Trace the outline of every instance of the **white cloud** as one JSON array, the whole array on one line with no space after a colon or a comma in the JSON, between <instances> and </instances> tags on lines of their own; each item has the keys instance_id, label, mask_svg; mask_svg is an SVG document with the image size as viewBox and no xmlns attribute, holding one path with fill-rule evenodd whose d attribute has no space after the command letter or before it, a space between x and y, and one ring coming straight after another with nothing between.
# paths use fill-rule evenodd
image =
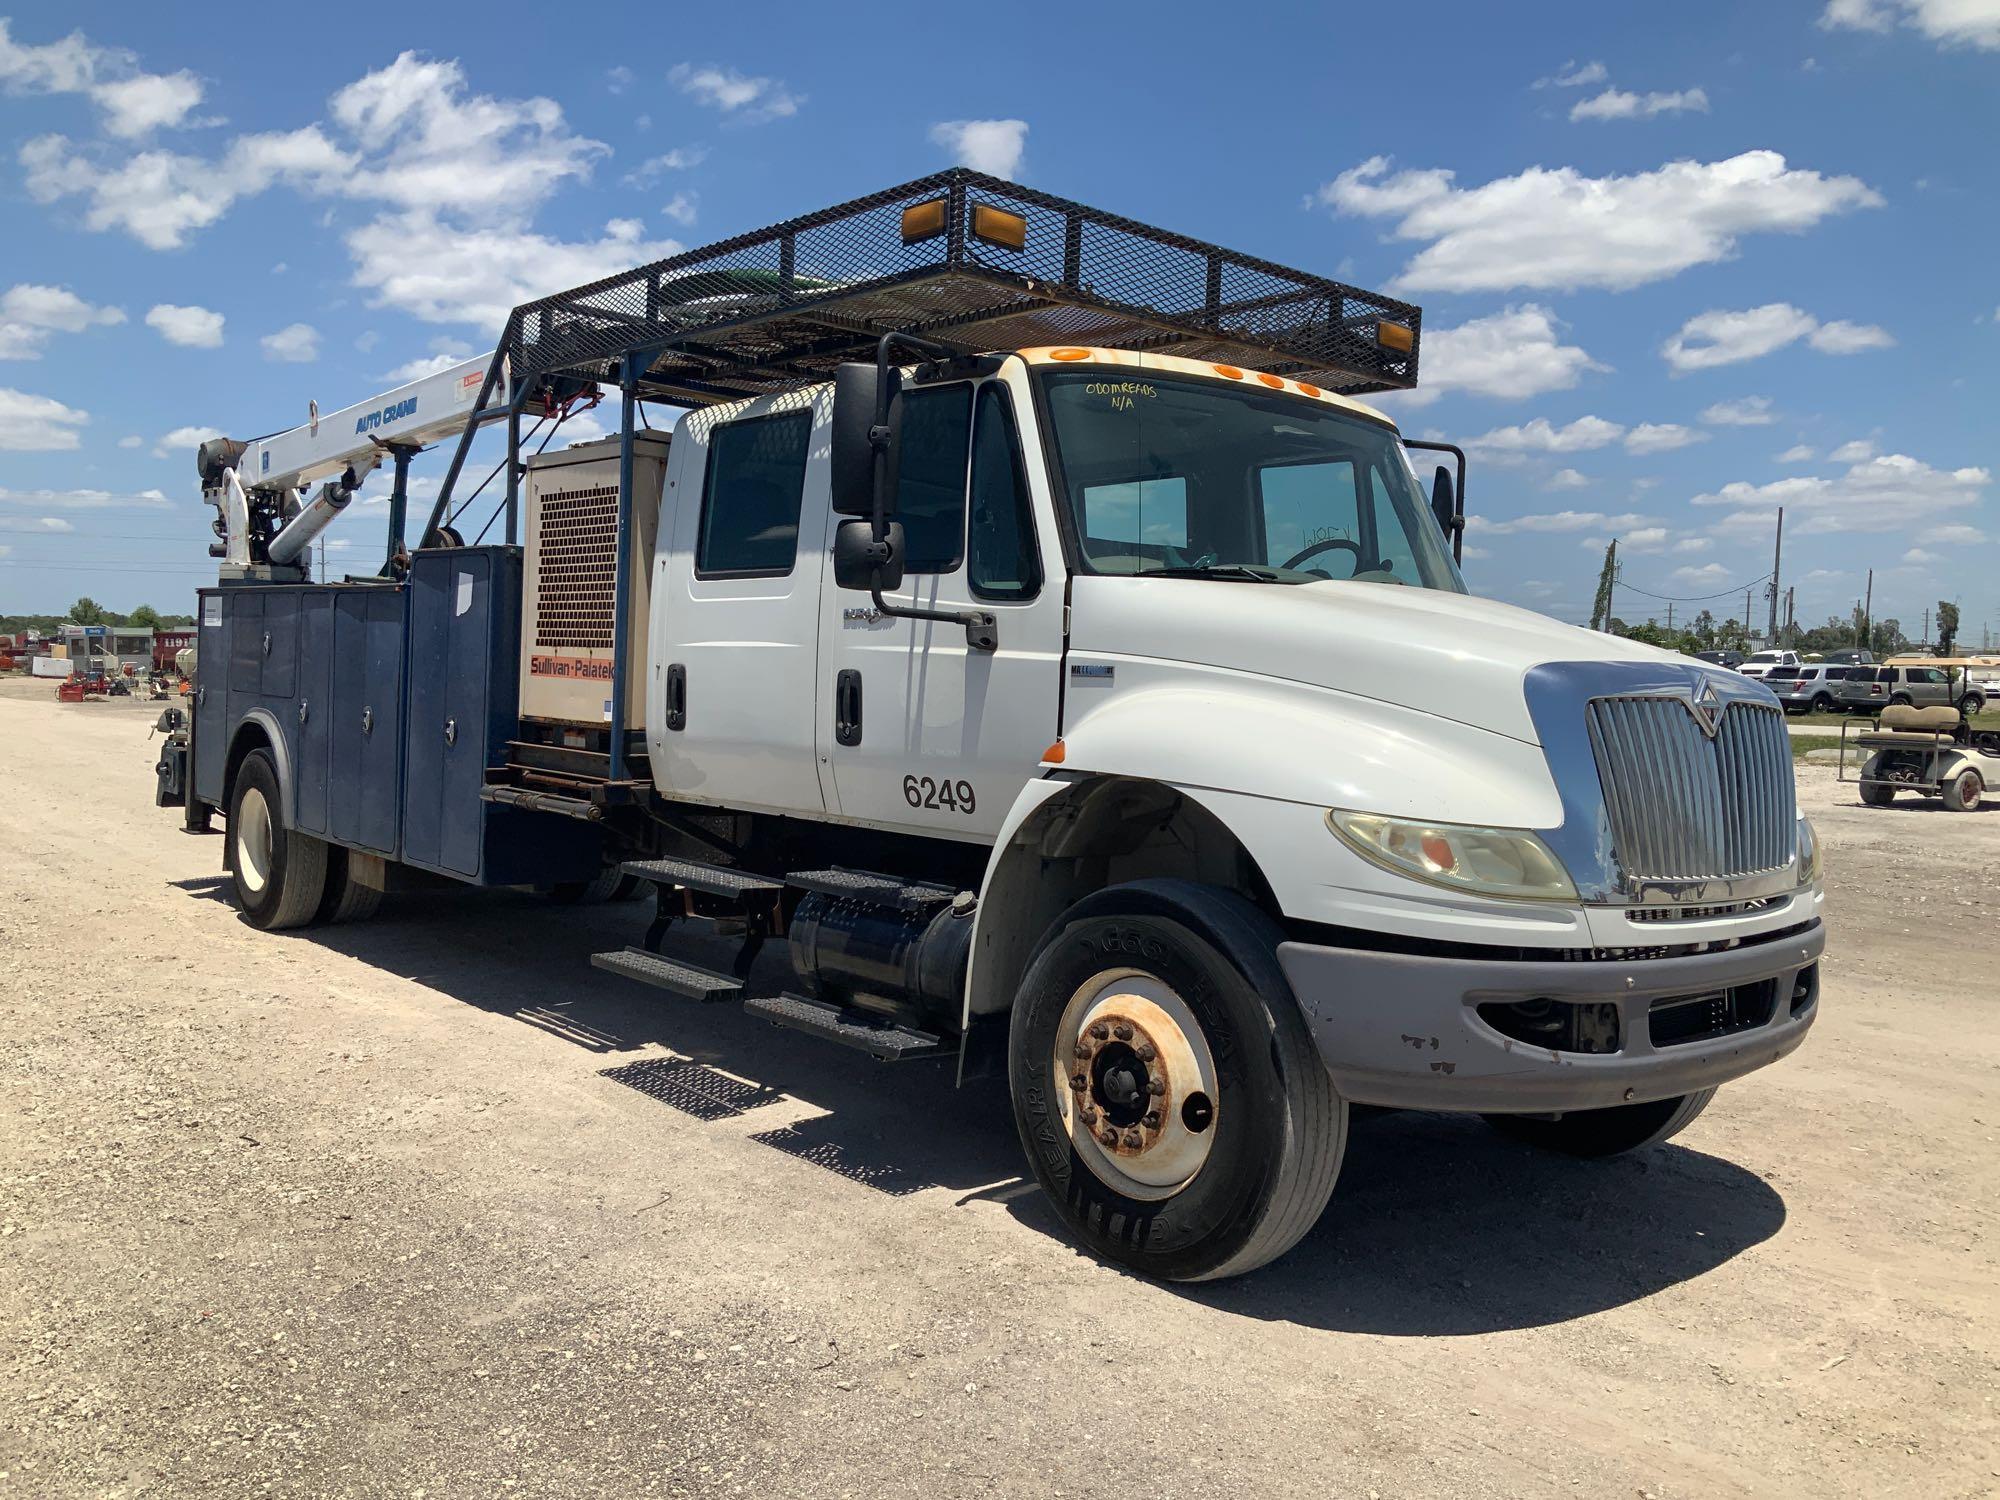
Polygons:
<instances>
[{"instance_id":1,"label":"white cloud","mask_svg":"<svg viewBox=\"0 0 2000 1500\"><path fill-rule=\"evenodd\" d=\"M688 170L697 166L708 156L706 147L695 146L678 148L653 156L642 162L622 179L628 185L641 186L668 172Z\"/></svg>"},{"instance_id":2,"label":"white cloud","mask_svg":"<svg viewBox=\"0 0 2000 1500\"><path fill-rule=\"evenodd\" d=\"M156 488L134 493L122 493L93 489L17 491L0 487L0 504L17 504L32 507L87 509L126 506L163 506L170 503L167 496ZM69 523L43 518L42 525L48 530L69 531L74 529Z\"/></svg>"},{"instance_id":3,"label":"white cloud","mask_svg":"<svg viewBox=\"0 0 2000 1500\"><path fill-rule=\"evenodd\" d=\"M735 70L711 64L699 67L684 62L669 70L668 80L696 101L720 111L727 117L747 123L757 123L792 116L805 101L804 96L791 94L780 80L743 75Z\"/></svg>"},{"instance_id":4,"label":"white cloud","mask_svg":"<svg viewBox=\"0 0 2000 1500\"><path fill-rule=\"evenodd\" d=\"M1987 539L1986 534L1977 527L1963 523L1938 526L1927 529L1918 538L1922 543L1956 546L1983 544Z\"/></svg>"},{"instance_id":5,"label":"white cloud","mask_svg":"<svg viewBox=\"0 0 2000 1500\"><path fill-rule=\"evenodd\" d=\"M2000 50L2000 5L1991 0L1829 0L1817 24L1826 29L1855 29L1886 33L1897 20L1944 48L1968 46L1984 50Z\"/></svg>"},{"instance_id":6,"label":"white cloud","mask_svg":"<svg viewBox=\"0 0 2000 1500\"><path fill-rule=\"evenodd\" d=\"M1570 121L1649 118L1668 113L1691 112L1708 113L1709 101L1703 88L1696 87L1681 91L1638 94L1613 88L1588 99L1578 100L1569 113Z\"/></svg>"},{"instance_id":7,"label":"white cloud","mask_svg":"<svg viewBox=\"0 0 2000 1500\"><path fill-rule=\"evenodd\" d=\"M37 359L55 332L80 332L93 326L117 325L126 321L126 314L116 307L94 306L63 287L19 282L0 296L0 359Z\"/></svg>"},{"instance_id":8,"label":"white cloud","mask_svg":"<svg viewBox=\"0 0 2000 1500\"><path fill-rule=\"evenodd\" d=\"M75 532L72 523L59 517L43 516L44 517L16 519L0 518L0 532L15 534L58 534Z\"/></svg>"},{"instance_id":9,"label":"white cloud","mask_svg":"<svg viewBox=\"0 0 2000 1500\"><path fill-rule=\"evenodd\" d=\"M466 358L462 353L440 352L429 356L417 358L384 373L380 378L387 385L399 385L415 381L451 368Z\"/></svg>"},{"instance_id":10,"label":"white cloud","mask_svg":"<svg viewBox=\"0 0 2000 1500\"><path fill-rule=\"evenodd\" d=\"M616 65L606 70L606 85L608 90L615 94L623 93L636 80L632 69L624 65Z\"/></svg>"},{"instance_id":11,"label":"white cloud","mask_svg":"<svg viewBox=\"0 0 2000 1500\"><path fill-rule=\"evenodd\" d=\"M1655 525L1639 527L1621 534L1616 537L1621 553L1635 553L1658 552L1665 547L1669 534L1667 528ZM1611 539L1604 537L1589 537L1578 543L1582 549L1591 552L1603 552Z\"/></svg>"},{"instance_id":12,"label":"white cloud","mask_svg":"<svg viewBox=\"0 0 2000 1500\"><path fill-rule=\"evenodd\" d=\"M609 147L570 131L559 106L547 98L506 100L470 93L458 63L427 61L409 52L333 94L328 111L338 140L316 123L293 131L240 136L216 159L151 149L116 163L59 135L36 137L20 149L29 194L42 203L83 198L85 226L94 230L122 229L153 249L173 249L227 213L235 203L282 183L312 196L340 196L438 212L515 217L531 213L568 180L585 177Z\"/></svg>"},{"instance_id":13,"label":"white cloud","mask_svg":"<svg viewBox=\"0 0 2000 1500\"><path fill-rule=\"evenodd\" d=\"M1808 336L1808 342L1819 352L1836 355L1844 355L1893 346L1896 340L1884 329L1875 325L1858 325L1844 320L1822 324Z\"/></svg>"},{"instance_id":14,"label":"white cloud","mask_svg":"<svg viewBox=\"0 0 2000 1500\"><path fill-rule=\"evenodd\" d=\"M1535 89L1584 87L1605 82L1609 76L1608 70L1603 62L1595 61L1579 64L1572 60L1564 64L1562 69L1552 76L1539 79L1532 85Z\"/></svg>"},{"instance_id":15,"label":"white cloud","mask_svg":"<svg viewBox=\"0 0 2000 1500\"><path fill-rule=\"evenodd\" d=\"M126 140L143 136L156 129L183 125L204 97L204 87L195 75L184 70L170 75L150 74L138 69L135 57L124 49L102 48L90 42L80 31L48 44L19 44L11 38L8 19L0 17L0 87L13 94L84 94L102 110L106 132Z\"/></svg>"},{"instance_id":16,"label":"white cloud","mask_svg":"<svg viewBox=\"0 0 2000 1500\"><path fill-rule=\"evenodd\" d=\"M1687 565L1674 570L1669 576L1679 583L1691 586L1704 586L1722 583L1730 577L1730 571L1718 561L1700 565Z\"/></svg>"},{"instance_id":17,"label":"white cloud","mask_svg":"<svg viewBox=\"0 0 2000 1500\"><path fill-rule=\"evenodd\" d=\"M1624 445L1627 451L1637 455L1669 451L1707 440L1708 435L1685 425L1669 423L1658 424L1640 423L1625 436Z\"/></svg>"},{"instance_id":18,"label":"white cloud","mask_svg":"<svg viewBox=\"0 0 2000 1500\"><path fill-rule=\"evenodd\" d=\"M1976 466L1943 471L1907 455L1887 454L1856 462L1841 477L1793 477L1758 486L1739 481L1691 499L1693 505L1729 508L1716 529L1759 533L1767 531L1778 507L1787 509L1787 532L1814 533L1887 532L1932 522L1947 513L1976 505L1992 478L1989 470Z\"/></svg>"},{"instance_id":19,"label":"white cloud","mask_svg":"<svg viewBox=\"0 0 2000 1500\"><path fill-rule=\"evenodd\" d=\"M1683 160L1629 176L1588 177L1574 168L1534 168L1469 189L1454 186L1454 173L1440 169L1391 171L1388 159L1374 156L1319 189L1318 200L1339 214L1394 219L1393 238L1427 242L1397 279L1402 288L1451 291L1592 287L1627 289L1734 256L1740 237L1750 233L1803 232L1833 214L1880 205L1882 198L1859 179L1790 168L1776 151L1756 150L1711 163Z\"/></svg>"},{"instance_id":20,"label":"white cloud","mask_svg":"<svg viewBox=\"0 0 2000 1500\"><path fill-rule=\"evenodd\" d=\"M117 445L120 449L135 449L144 445L144 439L135 433L119 438Z\"/></svg>"},{"instance_id":21,"label":"white cloud","mask_svg":"<svg viewBox=\"0 0 2000 1500\"><path fill-rule=\"evenodd\" d=\"M1772 402L1768 396L1755 395L1711 404L1700 413L1699 420L1709 425L1742 427L1765 426L1775 423L1776 417L1771 410Z\"/></svg>"},{"instance_id":22,"label":"white cloud","mask_svg":"<svg viewBox=\"0 0 2000 1500\"><path fill-rule=\"evenodd\" d=\"M1544 488L1550 490L1565 490L1587 488L1591 482L1589 478L1573 468L1562 468L1545 480Z\"/></svg>"},{"instance_id":23,"label":"white cloud","mask_svg":"<svg viewBox=\"0 0 2000 1500\"><path fill-rule=\"evenodd\" d=\"M1831 461L1841 463L1859 463L1874 457L1878 451L1876 444L1870 439L1855 439L1834 448L1828 456Z\"/></svg>"},{"instance_id":24,"label":"white cloud","mask_svg":"<svg viewBox=\"0 0 2000 1500\"><path fill-rule=\"evenodd\" d=\"M1775 456L1774 462L1789 464L1810 462L1816 458L1816 450L1806 444L1797 444Z\"/></svg>"},{"instance_id":25,"label":"white cloud","mask_svg":"<svg viewBox=\"0 0 2000 1500\"><path fill-rule=\"evenodd\" d=\"M1476 514L1468 517L1468 528L1483 534L1555 534L1591 530L1616 532L1653 524L1653 518L1633 513L1615 514L1565 510L1560 512L1527 515L1501 520L1489 519Z\"/></svg>"},{"instance_id":26,"label":"white cloud","mask_svg":"<svg viewBox=\"0 0 2000 1500\"><path fill-rule=\"evenodd\" d=\"M152 451L154 458L168 458L182 454L188 454L210 439L226 435L221 430L213 427L192 425L177 428L163 435Z\"/></svg>"},{"instance_id":27,"label":"white cloud","mask_svg":"<svg viewBox=\"0 0 2000 1500\"><path fill-rule=\"evenodd\" d=\"M1527 423L1496 428L1467 442L1467 447L1491 455L1521 455L1539 453L1567 453L1593 450L1616 443L1627 431L1622 425L1593 416L1583 416L1561 427L1554 426L1545 418L1535 418Z\"/></svg>"},{"instance_id":28,"label":"white cloud","mask_svg":"<svg viewBox=\"0 0 2000 1500\"><path fill-rule=\"evenodd\" d=\"M464 322L497 329L514 306L533 298L583 284L677 252L682 246L675 240L647 241L637 220L612 220L596 241L564 242L533 232L507 228L458 229L421 210L380 218L348 234L346 242L355 263L354 282L372 292L371 305L395 307L429 322Z\"/></svg>"},{"instance_id":29,"label":"white cloud","mask_svg":"<svg viewBox=\"0 0 2000 1500\"><path fill-rule=\"evenodd\" d=\"M1020 169L1029 125L1020 119L988 119L939 122L932 126L929 135L932 142L951 152L957 164L1001 178L1013 179Z\"/></svg>"},{"instance_id":30,"label":"white cloud","mask_svg":"<svg viewBox=\"0 0 2000 1500\"><path fill-rule=\"evenodd\" d=\"M1742 310L1712 310L1693 316L1663 344L1661 353L1675 375L1757 359L1804 339L1812 347L1827 354L1846 354L1893 345L1894 340L1883 328L1840 322L1822 324L1811 314L1789 303L1773 303Z\"/></svg>"},{"instance_id":31,"label":"white cloud","mask_svg":"<svg viewBox=\"0 0 2000 1500\"><path fill-rule=\"evenodd\" d=\"M683 227L694 225L698 211L698 194L691 192L681 192L661 206L660 213Z\"/></svg>"},{"instance_id":32,"label":"white cloud","mask_svg":"<svg viewBox=\"0 0 2000 1500\"><path fill-rule=\"evenodd\" d=\"M289 325L259 339L266 360L297 363L312 362L318 358L320 334L313 326L301 322Z\"/></svg>"},{"instance_id":33,"label":"white cloud","mask_svg":"<svg viewBox=\"0 0 2000 1500\"><path fill-rule=\"evenodd\" d=\"M1575 386L1584 372L1607 370L1580 347L1561 343L1559 321L1548 307L1526 303L1449 328L1424 330L1421 383L1416 389L1396 396L1399 407L1420 407L1453 390L1500 399L1524 399Z\"/></svg>"},{"instance_id":34,"label":"white cloud","mask_svg":"<svg viewBox=\"0 0 2000 1500\"><path fill-rule=\"evenodd\" d=\"M1693 554L1711 550L1714 544L1712 538L1702 536L1685 538L1672 545L1671 551L1677 554Z\"/></svg>"},{"instance_id":35,"label":"white cloud","mask_svg":"<svg viewBox=\"0 0 2000 1500\"><path fill-rule=\"evenodd\" d=\"M1918 547L1912 547L1901 556L1901 564L1911 566L1931 565L1943 560L1938 554Z\"/></svg>"},{"instance_id":36,"label":"white cloud","mask_svg":"<svg viewBox=\"0 0 2000 1500\"><path fill-rule=\"evenodd\" d=\"M208 348L220 347L223 341L224 315L197 305L178 305L161 303L154 306L146 315L145 322L170 343L187 347Z\"/></svg>"},{"instance_id":37,"label":"white cloud","mask_svg":"<svg viewBox=\"0 0 2000 1500\"><path fill-rule=\"evenodd\" d=\"M87 413L50 398L7 388L0 388L0 451L64 451L77 449L80 444L78 429L89 421Z\"/></svg>"}]
</instances>

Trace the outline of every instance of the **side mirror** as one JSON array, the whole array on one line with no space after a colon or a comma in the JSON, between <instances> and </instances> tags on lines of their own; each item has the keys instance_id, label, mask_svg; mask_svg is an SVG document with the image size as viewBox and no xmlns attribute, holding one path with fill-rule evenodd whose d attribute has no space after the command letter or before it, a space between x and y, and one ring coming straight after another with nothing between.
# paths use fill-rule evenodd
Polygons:
<instances>
[{"instance_id":1,"label":"side mirror","mask_svg":"<svg viewBox=\"0 0 2000 1500\"><path fill-rule=\"evenodd\" d=\"M830 431L831 505L835 514L845 516L872 516L875 497L877 450L870 437L879 410L884 410L900 383L900 372L893 366L887 368L888 392L881 389L884 372L874 363L850 362L836 366Z\"/></svg>"},{"instance_id":2,"label":"side mirror","mask_svg":"<svg viewBox=\"0 0 2000 1500\"><path fill-rule=\"evenodd\" d=\"M1446 466L1440 465L1435 471L1431 496L1431 507L1445 537L1450 540L1457 524L1456 497L1451 472Z\"/></svg>"},{"instance_id":3,"label":"side mirror","mask_svg":"<svg viewBox=\"0 0 2000 1500\"><path fill-rule=\"evenodd\" d=\"M836 586L843 589L866 591L895 591L903 583L905 550L904 529L900 522L889 521L884 539L879 543L874 540L871 521L856 518L841 521L835 531L833 555Z\"/></svg>"}]
</instances>

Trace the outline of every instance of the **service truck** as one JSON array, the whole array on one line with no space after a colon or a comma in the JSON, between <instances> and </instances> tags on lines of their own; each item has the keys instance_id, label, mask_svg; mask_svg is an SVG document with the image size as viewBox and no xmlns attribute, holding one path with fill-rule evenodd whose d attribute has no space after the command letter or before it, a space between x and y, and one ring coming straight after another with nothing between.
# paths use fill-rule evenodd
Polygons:
<instances>
[{"instance_id":1,"label":"service truck","mask_svg":"<svg viewBox=\"0 0 2000 1500\"><path fill-rule=\"evenodd\" d=\"M1785 1056L1812 1024L1822 948L1820 854L1797 805L1783 716L1762 684L1709 665L1472 596L1459 570L1464 455L1449 447L1405 438L1359 396L1416 384L1422 315L1417 307L969 171L949 171L518 307L490 357L255 442L216 439L199 454L203 492L216 507L218 586L202 591L193 720L159 760L160 798L195 828L225 821L224 860L245 919L265 929L372 913L384 889L440 878L575 898L651 890L645 933L576 982L647 983L902 1064L943 1058L963 1077L1005 1072L1020 1138L1040 1183L1076 1237L1102 1255L1163 1278L1201 1281L1246 1272L1290 1248L1333 1192L1353 1105L1476 1113L1511 1137L1585 1158L1659 1143L1687 1125L1720 1085ZM376 463L394 463L388 535L378 569L312 581L307 546ZM505 424L492 543L457 522L475 433ZM528 452L538 429L598 398L617 396L615 437ZM410 457L451 438L451 457L428 519L407 538ZM742 948L730 973L676 956L674 924L711 921ZM1428 494L1411 454L1446 448Z\"/></svg>"}]
</instances>

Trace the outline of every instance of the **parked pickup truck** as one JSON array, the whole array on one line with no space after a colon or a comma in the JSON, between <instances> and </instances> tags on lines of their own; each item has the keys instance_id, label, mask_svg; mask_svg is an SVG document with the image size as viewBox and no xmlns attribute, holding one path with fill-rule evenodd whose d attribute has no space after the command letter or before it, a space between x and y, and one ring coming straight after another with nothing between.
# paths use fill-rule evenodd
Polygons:
<instances>
[{"instance_id":1,"label":"parked pickup truck","mask_svg":"<svg viewBox=\"0 0 2000 1500\"><path fill-rule=\"evenodd\" d=\"M1760 679L1775 671L1794 668L1802 665L1799 652L1788 650L1767 650L1752 653L1737 669L1742 675Z\"/></svg>"},{"instance_id":2,"label":"parked pickup truck","mask_svg":"<svg viewBox=\"0 0 2000 1500\"><path fill-rule=\"evenodd\" d=\"M1726 1083L1788 1055L1816 1018L1823 937L1819 847L1798 807L1781 709L1752 679L1474 595L1457 567L1464 457L1422 486L1412 456L1433 451L1359 396L1415 384L1419 309L975 173L955 170L517 308L487 369L359 408L399 463L380 578L313 584L305 543L367 461L350 421L202 448L203 489L220 514L224 577L204 592L190 776L163 755L160 788L197 825L221 812L233 895L260 928L359 917L406 874L604 894L639 882L656 896L643 940L593 958L608 982L712 1001L887 1061L946 1057L966 1076L1004 1072L1026 1161L1069 1230L1094 1252L1164 1278L1199 1281L1249 1271L1298 1241L1332 1195L1353 1104L1477 1114L1511 1137L1587 1158L1643 1147L1681 1131ZM475 427L505 422L516 461L523 415L571 410L607 384L620 396L617 439L509 465L493 533L526 545L456 546L444 523ZM415 549L402 547L404 428L459 395L464 431ZM729 973L700 968L669 949L677 925L714 920L743 943ZM641 402L688 408L667 434L644 426ZM342 473L309 504L300 484Z\"/></svg>"}]
</instances>

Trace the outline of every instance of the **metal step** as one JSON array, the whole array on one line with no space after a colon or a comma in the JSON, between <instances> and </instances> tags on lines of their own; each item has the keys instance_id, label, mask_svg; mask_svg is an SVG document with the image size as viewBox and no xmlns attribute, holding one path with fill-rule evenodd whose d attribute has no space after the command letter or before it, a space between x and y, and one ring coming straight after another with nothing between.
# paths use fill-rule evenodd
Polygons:
<instances>
[{"instance_id":1,"label":"metal step","mask_svg":"<svg viewBox=\"0 0 2000 1500\"><path fill-rule=\"evenodd\" d=\"M710 971L628 945L623 951L592 954L590 961L593 966L651 986L704 1002L726 1001L736 998L742 991L742 982L733 976Z\"/></svg>"},{"instance_id":2,"label":"metal step","mask_svg":"<svg viewBox=\"0 0 2000 1500\"><path fill-rule=\"evenodd\" d=\"M784 890L785 882L730 868L677 859L662 859L624 862L620 867L623 873L660 885L678 886L706 894L740 899L752 896L774 895Z\"/></svg>"},{"instance_id":3,"label":"metal step","mask_svg":"<svg viewBox=\"0 0 2000 1500\"><path fill-rule=\"evenodd\" d=\"M790 994L756 996L745 999L744 1010L786 1028L796 1030L863 1051L883 1062L941 1055L946 1049L940 1037L903 1026L863 1019L832 1005Z\"/></svg>"},{"instance_id":4,"label":"metal step","mask_svg":"<svg viewBox=\"0 0 2000 1500\"><path fill-rule=\"evenodd\" d=\"M905 881L895 876L836 868L818 871L796 872L787 875L785 883L797 889L834 898L905 911L922 912L951 902L958 893L955 888L926 882Z\"/></svg>"}]
</instances>

